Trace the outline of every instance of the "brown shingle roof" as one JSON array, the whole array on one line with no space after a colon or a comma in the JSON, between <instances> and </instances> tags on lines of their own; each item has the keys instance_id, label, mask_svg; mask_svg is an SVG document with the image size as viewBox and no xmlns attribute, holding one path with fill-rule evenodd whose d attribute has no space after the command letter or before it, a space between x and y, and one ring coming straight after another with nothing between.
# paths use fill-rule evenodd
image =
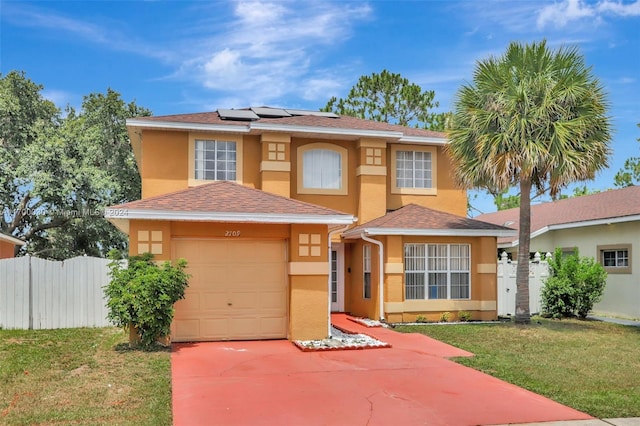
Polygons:
<instances>
[{"instance_id":1,"label":"brown shingle roof","mask_svg":"<svg viewBox=\"0 0 640 426\"><path fill-rule=\"evenodd\" d=\"M134 211L141 212L148 211L150 215L154 212L196 213L262 215L310 216L333 217L339 217L345 220L352 217L352 215L324 207L284 197L248 187L229 181L216 181L210 183L174 192L111 207L106 210ZM107 216L113 218L124 218L128 217L114 213Z\"/></svg>"},{"instance_id":2,"label":"brown shingle roof","mask_svg":"<svg viewBox=\"0 0 640 426\"><path fill-rule=\"evenodd\" d=\"M535 233L549 226L561 226L565 224L611 219L640 215L640 186L632 186L625 188L606 191L590 195L569 198L547 203L535 204L531 206L531 234ZM481 215L476 219L496 224L508 226L515 229L519 229L519 208L505 210ZM498 242L503 243L516 241L518 236L502 238Z\"/></svg>"},{"instance_id":3,"label":"brown shingle roof","mask_svg":"<svg viewBox=\"0 0 640 426\"><path fill-rule=\"evenodd\" d=\"M335 118L312 115L296 115L288 117L262 117L254 121L221 119L217 111L210 112L144 117L135 118L136 121L163 122L193 124L204 124L238 126L249 126L253 123L266 124L273 124L287 126L315 127L359 131L368 131L399 132L404 136L438 138L446 138L445 133L407 127L346 116Z\"/></svg>"},{"instance_id":4,"label":"brown shingle roof","mask_svg":"<svg viewBox=\"0 0 640 426\"><path fill-rule=\"evenodd\" d=\"M450 235L470 233L476 233L490 235L498 235L505 232L512 233L511 229L489 223L463 217L413 204L412 203L378 218L347 231L345 235L355 235L365 231L372 232L372 230L379 234L384 234L386 230L400 231L404 230L408 233L415 231L424 231L425 235L431 233L441 235Z\"/></svg>"}]
</instances>

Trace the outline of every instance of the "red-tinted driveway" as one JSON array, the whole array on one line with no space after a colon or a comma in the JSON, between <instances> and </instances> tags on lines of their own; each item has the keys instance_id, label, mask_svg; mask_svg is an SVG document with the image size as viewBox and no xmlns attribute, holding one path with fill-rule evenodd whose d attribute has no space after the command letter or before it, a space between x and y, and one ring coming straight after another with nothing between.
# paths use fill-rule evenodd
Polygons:
<instances>
[{"instance_id":1,"label":"red-tinted driveway","mask_svg":"<svg viewBox=\"0 0 640 426\"><path fill-rule=\"evenodd\" d=\"M585 419L592 417L545 398L443 358L470 354L419 334L403 334L381 328L366 328L339 315L333 317L333 323L354 332L365 333L392 344L393 348L326 352L302 352L288 341L259 341L174 344L172 356L173 417L175 425L441 425L483 425Z\"/></svg>"}]
</instances>

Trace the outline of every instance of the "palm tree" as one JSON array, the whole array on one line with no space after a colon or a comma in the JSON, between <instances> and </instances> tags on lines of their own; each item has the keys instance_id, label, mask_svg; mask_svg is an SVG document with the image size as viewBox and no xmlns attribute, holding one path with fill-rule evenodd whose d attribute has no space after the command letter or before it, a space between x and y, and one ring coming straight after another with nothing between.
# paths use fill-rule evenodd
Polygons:
<instances>
[{"instance_id":1,"label":"palm tree","mask_svg":"<svg viewBox=\"0 0 640 426\"><path fill-rule=\"evenodd\" d=\"M545 191L547 187L552 197L571 182L593 179L596 173L608 165L610 132L610 119L607 115L608 102L602 86L575 47L550 50L545 41L525 45L513 41L503 56L486 59L478 62L474 71L473 82L462 86L457 93L448 151L453 161L455 180L463 188L482 188L499 191L518 185L521 195L517 278L516 323L530 323L529 300L529 262L531 207L531 190Z\"/></svg>"}]
</instances>

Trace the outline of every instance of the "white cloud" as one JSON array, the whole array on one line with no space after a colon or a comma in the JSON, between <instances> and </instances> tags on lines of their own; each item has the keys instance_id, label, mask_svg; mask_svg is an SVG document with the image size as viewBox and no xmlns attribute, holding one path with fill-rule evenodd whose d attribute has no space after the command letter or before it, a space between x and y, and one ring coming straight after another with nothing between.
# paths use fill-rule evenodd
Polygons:
<instances>
[{"instance_id":1,"label":"white cloud","mask_svg":"<svg viewBox=\"0 0 640 426\"><path fill-rule=\"evenodd\" d=\"M565 0L561 2L548 5L544 7L539 11L537 19L537 28L543 29L549 26L560 28L564 28L570 23L587 20L592 24L597 25L608 16L640 16L640 0L630 3L624 3L616 1L604 0L594 4L589 4L582 0Z\"/></svg>"},{"instance_id":2,"label":"white cloud","mask_svg":"<svg viewBox=\"0 0 640 426\"><path fill-rule=\"evenodd\" d=\"M311 70L331 48L349 37L356 23L369 18L372 9L366 4L323 2L283 2L239 1L234 4L232 15L224 27L218 27L206 34L200 34L195 42L189 41L191 48L185 49L183 61L174 77L195 79L206 88L218 91L221 97L245 98L247 102L271 103L284 96L293 95L307 100L326 99L327 91L336 90L336 83L330 75L319 75ZM203 29L207 25L197 25Z\"/></svg>"}]
</instances>

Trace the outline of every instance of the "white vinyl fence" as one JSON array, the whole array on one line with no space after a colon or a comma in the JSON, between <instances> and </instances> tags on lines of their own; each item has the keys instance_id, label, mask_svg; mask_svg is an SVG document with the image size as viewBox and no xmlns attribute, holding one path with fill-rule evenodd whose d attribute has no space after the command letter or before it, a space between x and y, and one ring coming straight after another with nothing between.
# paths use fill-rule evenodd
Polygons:
<instances>
[{"instance_id":1,"label":"white vinyl fence","mask_svg":"<svg viewBox=\"0 0 640 426\"><path fill-rule=\"evenodd\" d=\"M507 255L504 251L498 261L497 285L498 291L498 315L501 316L515 315L516 297L516 278L517 262L508 260ZM541 313L541 292L544 285L544 281L549 275L549 266L547 261L541 259L540 253L536 253L534 260L529 263L529 287L530 313ZM552 255L548 252L545 259Z\"/></svg>"},{"instance_id":2,"label":"white vinyl fence","mask_svg":"<svg viewBox=\"0 0 640 426\"><path fill-rule=\"evenodd\" d=\"M102 288L109 282L108 259L88 257L78 257L62 261L52 261L26 256L0 260L0 329L51 329L81 327L101 327L110 325L107 319L106 299Z\"/></svg>"}]
</instances>

